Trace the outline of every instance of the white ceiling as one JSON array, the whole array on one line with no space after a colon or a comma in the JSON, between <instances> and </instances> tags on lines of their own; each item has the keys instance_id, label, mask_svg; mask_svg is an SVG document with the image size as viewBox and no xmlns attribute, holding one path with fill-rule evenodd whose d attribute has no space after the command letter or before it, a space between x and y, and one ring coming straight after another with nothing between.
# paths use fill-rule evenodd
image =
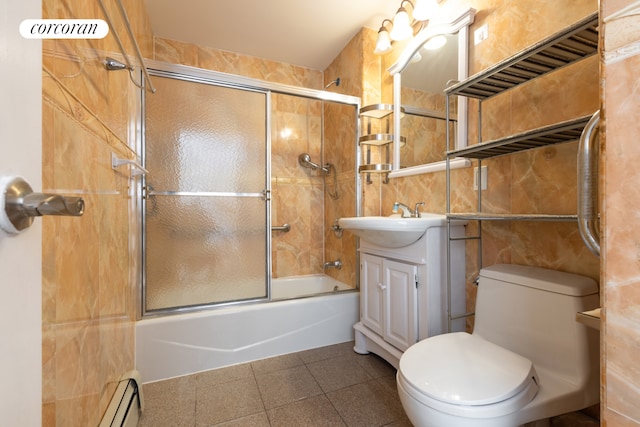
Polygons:
<instances>
[{"instance_id":1,"label":"white ceiling","mask_svg":"<svg viewBox=\"0 0 640 427\"><path fill-rule=\"evenodd\" d=\"M363 26L377 31L384 18L392 18L400 4L400 0L146 0L153 31L156 36L301 66L322 71L327 68L342 49Z\"/></svg>"}]
</instances>

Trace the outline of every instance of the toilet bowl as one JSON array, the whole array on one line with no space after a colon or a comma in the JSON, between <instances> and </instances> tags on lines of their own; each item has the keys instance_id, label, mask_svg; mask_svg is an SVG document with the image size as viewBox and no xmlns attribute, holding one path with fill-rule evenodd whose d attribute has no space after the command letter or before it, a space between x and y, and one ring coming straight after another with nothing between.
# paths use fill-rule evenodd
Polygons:
<instances>
[{"instance_id":1,"label":"toilet bowl","mask_svg":"<svg viewBox=\"0 0 640 427\"><path fill-rule=\"evenodd\" d=\"M498 265L481 270L476 309L476 322L474 333L457 332L428 338L411 346L401 357L397 377L398 392L405 412L415 426L478 427L515 427L525 423L584 408L597 403L599 398L599 360L597 332L575 321L575 313L593 308L599 303L597 283L590 278L533 267L510 265Z\"/></svg>"}]
</instances>

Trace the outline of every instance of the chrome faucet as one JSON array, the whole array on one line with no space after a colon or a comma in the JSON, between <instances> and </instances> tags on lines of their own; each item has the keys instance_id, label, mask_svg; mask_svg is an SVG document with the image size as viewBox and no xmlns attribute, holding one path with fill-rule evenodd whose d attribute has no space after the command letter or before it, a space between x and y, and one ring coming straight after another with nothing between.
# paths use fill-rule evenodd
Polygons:
<instances>
[{"instance_id":1,"label":"chrome faucet","mask_svg":"<svg viewBox=\"0 0 640 427\"><path fill-rule=\"evenodd\" d=\"M326 262L324 264L324 269L331 268L335 268L339 270L342 268L342 263L340 259L337 259L337 260Z\"/></svg>"},{"instance_id":2,"label":"chrome faucet","mask_svg":"<svg viewBox=\"0 0 640 427\"><path fill-rule=\"evenodd\" d=\"M398 209L402 210L402 215L401 213L402 218L420 218L421 214L418 208L426 203L424 202L420 202L415 204L413 211L408 206L404 204L399 202L394 202L392 213L398 213Z\"/></svg>"}]
</instances>

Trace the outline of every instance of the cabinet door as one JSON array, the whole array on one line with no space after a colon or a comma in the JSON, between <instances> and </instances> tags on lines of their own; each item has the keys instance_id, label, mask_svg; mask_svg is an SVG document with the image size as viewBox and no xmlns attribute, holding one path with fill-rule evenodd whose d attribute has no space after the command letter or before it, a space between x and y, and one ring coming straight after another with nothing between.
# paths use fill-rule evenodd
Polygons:
<instances>
[{"instance_id":1,"label":"cabinet door","mask_svg":"<svg viewBox=\"0 0 640 427\"><path fill-rule=\"evenodd\" d=\"M363 324L378 334L383 335L383 296L384 292L383 277L383 259L378 257L367 254L361 254L361 320Z\"/></svg>"},{"instance_id":2,"label":"cabinet door","mask_svg":"<svg viewBox=\"0 0 640 427\"><path fill-rule=\"evenodd\" d=\"M387 287L386 292L384 316L384 339L402 351L405 351L408 347L417 342L417 291L416 286L417 266L388 260L384 260L385 283Z\"/></svg>"}]
</instances>

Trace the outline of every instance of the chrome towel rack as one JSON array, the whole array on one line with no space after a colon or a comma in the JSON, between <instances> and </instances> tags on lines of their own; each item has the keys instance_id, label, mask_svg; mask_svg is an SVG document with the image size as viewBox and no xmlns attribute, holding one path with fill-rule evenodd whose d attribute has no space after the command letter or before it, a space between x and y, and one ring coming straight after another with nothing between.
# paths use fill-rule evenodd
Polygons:
<instances>
[{"instance_id":1,"label":"chrome towel rack","mask_svg":"<svg viewBox=\"0 0 640 427\"><path fill-rule=\"evenodd\" d=\"M131 175L134 176L141 175L150 173L146 169L136 161L130 159L120 158L114 153L112 151L111 155L112 165L112 169L116 169L121 166L126 165L131 165Z\"/></svg>"},{"instance_id":2,"label":"chrome towel rack","mask_svg":"<svg viewBox=\"0 0 640 427\"><path fill-rule=\"evenodd\" d=\"M146 88L152 93L156 92L149 75L138 44L133 33L128 16L122 4L121 0L115 0L117 4L125 24L126 29L134 47L136 55L144 75L144 79L147 84ZM108 24L111 29L128 68L130 77L134 85L142 89L146 89L143 85L136 82L133 77L132 73L134 68L127 54L121 39L116 31L111 18L104 4L103 0L98 0L98 1Z\"/></svg>"}]
</instances>

